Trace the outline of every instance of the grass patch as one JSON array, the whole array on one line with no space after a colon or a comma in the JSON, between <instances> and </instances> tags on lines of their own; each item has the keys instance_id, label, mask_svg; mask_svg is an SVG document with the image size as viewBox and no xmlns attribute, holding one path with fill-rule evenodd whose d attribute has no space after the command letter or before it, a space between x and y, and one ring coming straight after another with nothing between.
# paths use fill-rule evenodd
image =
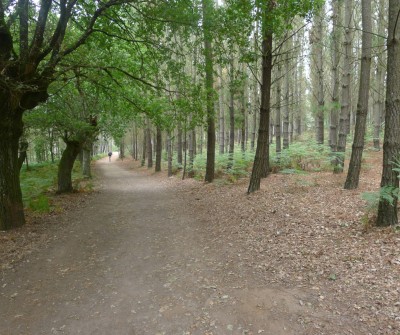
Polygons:
<instances>
[{"instance_id":1,"label":"grass patch","mask_svg":"<svg viewBox=\"0 0 400 335\"><path fill-rule=\"evenodd\" d=\"M20 181L22 193L23 203L25 207L33 211L43 213L50 212L52 209L52 196L55 192L57 185L58 162L54 163L48 162L31 164L28 171L24 165L21 170L20 177ZM80 192L89 192L93 190L93 182L89 181L82 176L80 162L76 160L72 173L72 179L74 188Z\"/></svg>"}]
</instances>

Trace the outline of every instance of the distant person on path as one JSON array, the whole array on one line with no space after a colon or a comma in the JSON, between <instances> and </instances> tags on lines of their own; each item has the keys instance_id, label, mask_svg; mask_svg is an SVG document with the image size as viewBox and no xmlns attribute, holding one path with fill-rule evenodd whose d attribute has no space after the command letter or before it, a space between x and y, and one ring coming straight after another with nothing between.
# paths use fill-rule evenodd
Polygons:
<instances>
[{"instance_id":1,"label":"distant person on path","mask_svg":"<svg viewBox=\"0 0 400 335\"><path fill-rule=\"evenodd\" d=\"M111 162L111 160L112 152L110 152L112 151L108 152L109 162Z\"/></svg>"}]
</instances>

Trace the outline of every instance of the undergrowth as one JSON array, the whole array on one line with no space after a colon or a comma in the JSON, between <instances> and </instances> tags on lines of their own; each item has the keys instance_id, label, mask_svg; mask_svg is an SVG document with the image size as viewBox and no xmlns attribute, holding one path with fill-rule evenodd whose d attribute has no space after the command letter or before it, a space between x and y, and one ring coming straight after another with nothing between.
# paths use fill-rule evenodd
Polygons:
<instances>
[{"instance_id":1,"label":"undergrowth","mask_svg":"<svg viewBox=\"0 0 400 335\"><path fill-rule=\"evenodd\" d=\"M49 162L45 162L41 163L30 164L28 171L25 165L22 167L20 175L20 180L23 202L24 206L35 212L45 213L50 212L52 208L51 204L57 185L58 162L53 163ZM81 173L81 167L79 161L76 161L72 173L72 180L75 189L79 191L88 191L92 190L93 186L91 182L87 182L83 183L84 179Z\"/></svg>"},{"instance_id":2,"label":"undergrowth","mask_svg":"<svg viewBox=\"0 0 400 335\"><path fill-rule=\"evenodd\" d=\"M272 173L297 174L319 171L328 171L332 169L331 162L331 155L329 147L323 145L319 145L313 140L308 139L306 140L292 143L288 149L283 150L280 154L276 155L275 144L270 145L270 165ZM254 151L250 151L242 152L238 150L233 154L233 158L230 154L217 154L215 162L215 178L225 180L219 182L222 184L226 182L234 182L243 177L247 177L250 175L255 153ZM204 180L206 165L206 153L204 152L196 156L193 167L195 179ZM173 169L176 173L181 167L174 159L173 164Z\"/></svg>"}]
</instances>

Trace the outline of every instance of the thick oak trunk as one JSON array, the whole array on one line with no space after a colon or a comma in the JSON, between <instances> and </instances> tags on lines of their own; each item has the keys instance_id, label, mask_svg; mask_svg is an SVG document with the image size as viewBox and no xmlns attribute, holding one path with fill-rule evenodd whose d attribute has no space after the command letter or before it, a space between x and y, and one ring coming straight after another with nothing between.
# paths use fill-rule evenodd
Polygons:
<instances>
[{"instance_id":1,"label":"thick oak trunk","mask_svg":"<svg viewBox=\"0 0 400 335\"><path fill-rule=\"evenodd\" d=\"M74 163L79 153L82 149L82 143L77 141L66 141L66 148L63 153L61 159L59 163L58 172L58 186L57 193L65 193L73 191L72 180L72 171Z\"/></svg>"},{"instance_id":2,"label":"thick oak trunk","mask_svg":"<svg viewBox=\"0 0 400 335\"><path fill-rule=\"evenodd\" d=\"M4 109L0 111L1 115L0 122L0 230L6 230L23 225L25 222L23 209L22 196L20 185L20 168L18 160L19 139L22 134L23 129L22 118L22 112L14 116L4 105L4 100L1 103Z\"/></svg>"}]
</instances>

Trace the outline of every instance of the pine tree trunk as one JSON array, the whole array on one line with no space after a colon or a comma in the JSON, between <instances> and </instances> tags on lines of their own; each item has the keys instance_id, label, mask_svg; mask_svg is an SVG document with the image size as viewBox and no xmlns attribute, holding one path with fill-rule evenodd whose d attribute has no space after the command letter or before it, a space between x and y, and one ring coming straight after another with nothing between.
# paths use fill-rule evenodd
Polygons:
<instances>
[{"instance_id":1,"label":"pine tree trunk","mask_svg":"<svg viewBox=\"0 0 400 335\"><path fill-rule=\"evenodd\" d=\"M146 134L146 142L147 154L147 162L148 160L147 166L148 168L152 168L153 166L153 154L152 143L151 134L150 123L148 119L147 123Z\"/></svg>"},{"instance_id":2,"label":"pine tree trunk","mask_svg":"<svg viewBox=\"0 0 400 335\"><path fill-rule=\"evenodd\" d=\"M314 65L314 82L313 87L314 95L316 99L315 103L316 113L316 141L319 145L324 143L324 79L323 48L323 44L322 40L323 36L323 28L324 6L319 11L314 17L314 23L311 35L312 53L312 61Z\"/></svg>"},{"instance_id":3,"label":"pine tree trunk","mask_svg":"<svg viewBox=\"0 0 400 335\"><path fill-rule=\"evenodd\" d=\"M262 81L261 90L260 122L258 134L257 145L253 166L248 189L248 193L252 193L260 189L261 178L265 178L269 173L269 133L270 111L271 86L272 82L272 58L273 36L272 32L266 27L266 23L264 21L263 28L262 57ZM267 14L273 5L272 1L268 1L268 5Z\"/></svg>"},{"instance_id":4,"label":"pine tree trunk","mask_svg":"<svg viewBox=\"0 0 400 335\"><path fill-rule=\"evenodd\" d=\"M241 125L241 151L245 153L246 147L246 115L247 95L247 83L246 76L243 82L243 86L241 92L241 118L242 116ZM243 65L242 69L243 73L245 71L245 67Z\"/></svg>"},{"instance_id":5,"label":"pine tree trunk","mask_svg":"<svg viewBox=\"0 0 400 335\"><path fill-rule=\"evenodd\" d=\"M230 87L229 94L230 92L229 108L229 123L230 127L229 134L229 158L228 169L233 167L233 162L234 149L235 141L235 123L234 102L234 71L235 73L234 63L233 59L231 59L230 66Z\"/></svg>"},{"instance_id":6,"label":"pine tree trunk","mask_svg":"<svg viewBox=\"0 0 400 335\"><path fill-rule=\"evenodd\" d=\"M339 72L340 56L341 52L340 47L340 27L342 23L342 18L341 20L342 13L341 0L332 0L332 6L333 10L332 19L332 39L333 43L332 58L332 66L331 70L332 74L332 96L331 101L330 120L329 144L332 152L336 152L337 148L338 132L339 110L339 88L340 82L339 77L340 73Z\"/></svg>"},{"instance_id":7,"label":"pine tree trunk","mask_svg":"<svg viewBox=\"0 0 400 335\"><path fill-rule=\"evenodd\" d=\"M400 123L400 32L399 16L400 10L400 2L397 0L389 0L389 18L388 16L389 25L388 30L389 34L387 44L388 55L387 62L386 97L386 103L385 126L383 150L383 169L381 183L381 188L399 188L399 173L393 170L397 166L400 155L400 137L399 135ZM382 226L397 225L398 221L397 204L398 200L395 195L393 203L389 203L386 199L380 198L378 210L377 225Z\"/></svg>"},{"instance_id":8,"label":"pine tree trunk","mask_svg":"<svg viewBox=\"0 0 400 335\"><path fill-rule=\"evenodd\" d=\"M167 152L168 170L168 177L171 177L172 175L172 148L171 137L170 132L168 132L167 137Z\"/></svg>"},{"instance_id":9,"label":"pine tree trunk","mask_svg":"<svg viewBox=\"0 0 400 335\"><path fill-rule=\"evenodd\" d=\"M162 149L162 132L160 127L158 126L157 125L156 140L156 157L155 172L160 172L161 170Z\"/></svg>"},{"instance_id":10,"label":"pine tree trunk","mask_svg":"<svg viewBox=\"0 0 400 335\"><path fill-rule=\"evenodd\" d=\"M183 159L182 150L182 125L180 121L178 121L177 130L177 141L176 145L177 157L177 162L180 169L182 166Z\"/></svg>"},{"instance_id":11,"label":"pine tree trunk","mask_svg":"<svg viewBox=\"0 0 400 335\"><path fill-rule=\"evenodd\" d=\"M255 148L256 139L257 127L257 116L259 109L258 89L258 85L257 74L258 72L257 69L254 77L253 80L253 94L252 115L253 113L252 122L251 144L251 150L253 151ZM254 54L257 55L258 53L258 42L257 38L259 29L259 24L257 20L256 25L256 27L254 37ZM258 69L258 58L257 56L255 63L255 68Z\"/></svg>"},{"instance_id":12,"label":"pine tree trunk","mask_svg":"<svg viewBox=\"0 0 400 335\"><path fill-rule=\"evenodd\" d=\"M351 79L352 43L352 37L354 4L353 0L346 0L345 5L345 19L344 26L345 36L343 44L344 54L342 84L341 105L339 124L339 133L337 145L337 153L334 165L334 172L339 173L343 172L344 167L346 143L347 141L347 136L349 132L351 101Z\"/></svg>"},{"instance_id":13,"label":"pine tree trunk","mask_svg":"<svg viewBox=\"0 0 400 335\"><path fill-rule=\"evenodd\" d=\"M285 70L286 72L284 78L285 78L284 85L284 95L283 118L283 139L282 143L283 145L283 149L288 149L289 147L289 99L290 91L289 93L290 81L290 71L289 73L290 65L289 57L290 43L290 39L288 39L285 43L285 51L286 55L285 60Z\"/></svg>"},{"instance_id":14,"label":"pine tree trunk","mask_svg":"<svg viewBox=\"0 0 400 335\"><path fill-rule=\"evenodd\" d=\"M354 189L358 187L361 165L367 117L369 98L370 77L372 52L371 53L372 41L372 37L371 0L362 0L362 27L363 31L362 38L362 54L361 61L359 94L358 97L357 111L354 140L352 147L352 152L346 181L344 187L346 189Z\"/></svg>"},{"instance_id":15,"label":"pine tree trunk","mask_svg":"<svg viewBox=\"0 0 400 335\"><path fill-rule=\"evenodd\" d=\"M74 163L79 153L82 149L82 143L77 141L66 141L66 148L63 153L61 159L59 163L58 172L58 186L57 193L65 193L73 191L72 180L72 171Z\"/></svg>"},{"instance_id":16,"label":"pine tree trunk","mask_svg":"<svg viewBox=\"0 0 400 335\"><path fill-rule=\"evenodd\" d=\"M384 98L385 76L384 66L385 64L385 47L384 45L385 41L383 37L385 34L385 0L379 0L379 4L378 23L378 30L376 38L376 60L375 65L376 67L375 86L373 109L373 125L374 129L373 136L374 149L380 150L380 138L381 124L383 119L384 105L383 96Z\"/></svg>"},{"instance_id":17,"label":"pine tree trunk","mask_svg":"<svg viewBox=\"0 0 400 335\"><path fill-rule=\"evenodd\" d=\"M210 24L213 8L213 0L202 0L203 18L204 49L205 63L205 85L207 93L207 144L207 158L205 178L205 182L213 182L215 175L215 138L216 136L215 131L213 87L213 66L212 43L212 33Z\"/></svg>"},{"instance_id":18,"label":"pine tree trunk","mask_svg":"<svg viewBox=\"0 0 400 335\"><path fill-rule=\"evenodd\" d=\"M225 142L224 144L225 123L225 115L224 100L224 96L223 77L222 66L219 66L219 152L220 154L224 154Z\"/></svg>"},{"instance_id":19,"label":"pine tree trunk","mask_svg":"<svg viewBox=\"0 0 400 335\"><path fill-rule=\"evenodd\" d=\"M145 166L146 157L147 145L147 129L145 125L145 128L143 130L143 136L142 151L142 155L141 166Z\"/></svg>"},{"instance_id":20,"label":"pine tree trunk","mask_svg":"<svg viewBox=\"0 0 400 335\"><path fill-rule=\"evenodd\" d=\"M281 100L282 95L281 90L281 79L282 75L281 71L281 67L280 63L278 63L277 67L276 92L276 99L275 120L275 131L276 151L277 157L279 160L279 156L282 150L281 129L281 104L282 98Z\"/></svg>"}]
</instances>

